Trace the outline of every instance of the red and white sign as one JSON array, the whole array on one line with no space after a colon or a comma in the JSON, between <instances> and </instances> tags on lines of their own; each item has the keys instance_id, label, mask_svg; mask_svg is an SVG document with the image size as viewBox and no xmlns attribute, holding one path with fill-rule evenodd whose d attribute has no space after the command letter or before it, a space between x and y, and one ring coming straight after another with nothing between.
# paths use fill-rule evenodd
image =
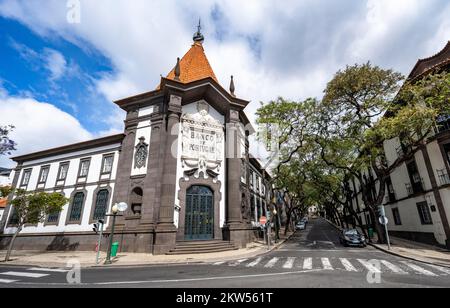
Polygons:
<instances>
[{"instance_id":1,"label":"red and white sign","mask_svg":"<svg viewBox=\"0 0 450 308\"><path fill-rule=\"evenodd\" d=\"M261 216L259 221L261 225L265 225L267 222L267 218L265 216Z\"/></svg>"}]
</instances>

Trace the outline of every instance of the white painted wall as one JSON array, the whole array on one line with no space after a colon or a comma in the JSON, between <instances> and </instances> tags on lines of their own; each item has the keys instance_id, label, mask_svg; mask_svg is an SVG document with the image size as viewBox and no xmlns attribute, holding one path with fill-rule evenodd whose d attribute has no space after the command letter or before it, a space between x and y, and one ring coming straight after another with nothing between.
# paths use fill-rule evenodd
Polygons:
<instances>
[{"instance_id":1,"label":"white painted wall","mask_svg":"<svg viewBox=\"0 0 450 308\"><path fill-rule=\"evenodd\" d=\"M178 198L178 192L180 188L179 181L183 176L185 171L190 170L190 168L186 166L183 166L181 159L182 153L182 128L179 124L178 131L178 137L177 167L175 201L175 206L178 207L180 206L180 202ZM221 190L220 213L220 227L223 227L225 220L225 172L226 168L225 161L225 142L223 142L221 151L222 155L222 164L220 168L218 179L221 183ZM209 115L219 122L223 125L225 125L225 117L212 107L208 103L209 107ZM182 114L189 114L193 115L198 114L197 103L192 103L182 107ZM175 207L174 212L174 223L178 228L179 220L179 212Z\"/></svg>"},{"instance_id":2,"label":"white painted wall","mask_svg":"<svg viewBox=\"0 0 450 308\"><path fill-rule=\"evenodd\" d=\"M392 204L386 205L385 209L386 215L389 220L388 229L392 231L419 232L433 233L437 241L441 244L445 244L446 239L442 222L438 209L434 212L430 211L433 223L432 225L422 225L416 204L422 202L427 202L429 206L433 205L437 207L435 198L433 192L428 193L414 198L409 198L405 184L410 182L410 178L405 163L400 166L391 173L392 183L396 194L397 200L402 200ZM445 169L445 161L437 142L434 141L427 145L427 150L429 154L433 170L440 187L440 183L437 174L437 170ZM420 175L423 179L425 190L430 190L432 187L422 152L418 151L415 155L417 165ZM396 149L399 145L398 138L385 142L385 150L387 158L390 163L394 162L397 157L397 153ZM440 192L443 202L447 218L450 222L450 188L446 187L441 187ZM399 211L400 217L402 225L395 225L392 211L396 207ZM361 209L363 210L361 193L358 197ZM353 202L355 210L357 203Z\"/></svg>"},{"instance_id":3,"label":"white painted wall","mask_svg":"<svg viewBox=\"0 0 450 308\"><path fill-rule=\"evenodd\" d=\"M22 232L23 234L32 233L74 232L82 232L91 231L92 227L89 222L92 207L95 202L94 190L98 187L97 183L100 178L103 154L114 154L113 166L110 181L114 181L116 177L119 155L120 143L94 148L88 150L78 151L61 155L47 157L42 159L25 162L21 171L18 185L20 185L23 176L24 170L31 168L32 172L29 184L26 190L31 191L36 189L41 166L46 165L50 165L50 169L47 181L45 185L46 191L52 191L55 186L60 163L65 162L69 162L70 164L63 192L68 199L74 190L74 186L77 182L80 160L84 158L91 158L91 162L87 179L85 186L87 193L83 210L83 215L81 224L77 225L66 225L66 219L68 212L69 204L65 205L63 210L60 215L59 221L57 226L44 226L43 222L35 226L26 226ZM112 189L111 192L109 208L111 207L112 195L114 191L114 183L104 184L100 187L109 185ZM5 233L8 234L14 233L15 228L5 228ZM72 157L76 155L82 155L82 157Z\"/></svg>"}]
</instances>

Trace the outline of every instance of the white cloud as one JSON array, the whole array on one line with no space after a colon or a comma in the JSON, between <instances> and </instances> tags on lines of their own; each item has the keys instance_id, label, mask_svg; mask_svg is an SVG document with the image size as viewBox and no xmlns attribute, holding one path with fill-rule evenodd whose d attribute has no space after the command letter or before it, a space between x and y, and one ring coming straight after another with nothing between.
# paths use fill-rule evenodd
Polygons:
<instances>
[{"instance_id":1,"label":"white cloud","mask_svg":"<svg viewBox=\"0 0 450 308\"><path fill-rule=\"evenodd\" d=\"M198 17L202 18L205 37L205 50L222 85L227 89L230 75L235 75L236 92L240 97L253 101L246 111L252 120L260 101L266 101L282 96L294 99L301 99L311 96L320 97L327 82L337 70L348 64L370 61L383 67L395 69L407 75L419 57L429 56L439 51L450 37L450 26L449 22L450 2L443 0L395 0L366 1L292 0L281 1L259 0L224 0L210 1L204 0L182 1L114 0L81 1L81 24L69 24L66 19L67 11L65 1L49 0L44 2L11 0L0 0L0 15L18 20L43 37L59 37L75 43L88 52L93 47L110 59L114 67L114 73L102 76L96 83L97 90L111 101L131 95L154 89L159 82L160 74L164 75L174 66L176 57L182 56L189 47ZM55 61L55 76L62 67L62 61ZM111 123L119 123L118 119L110 118Z\"/></svg>"},{"instance_id":2,"label":"white cloud","mask_svg":"<svg viewBox=\"0 0 450 308\"><path fill-rule=\"evenodd\" d=\"M67 69L67 64L66 60L63 55L59 52L55 50L49 48L45 48L44 50L43 57L45 64L45 66L50 73L50 80L54 81L60 79L66 73Z\"/></svg>"},{"instance_id":3,"label":"white cloud","mask_svg":"<svg viewBox=\"0 0 450 308\"><path fill-rule=\"evenodd\" d=\"M9 96L5 91L0 88L0 125L6 125L11 124L15 126L14 131L9 136L18 144L17 149L12 156L20 155L82 141L88 140L92 138L92 134L82 127L78 120L57 108L51 104L37 101L31 98L13 97ZM6 156L0 156L0 166L5 167L13 167L15 163Z\"/></svg>"},{"instance_id":4,"label":"white cloud","mask_svg":"<svg viewBox=\"0 0 450 308\"><path fill-rule=\"evenodd\" d=\"M59 51L49 48L45 48L40 52L32 49L26 45L18 42L12 38L10 44L31 67L35 71L41 70L43 68L47 70L49 76L48 77L49 81L54 82L68 74L73 75L77 70L77 66L73 63L70 68L65 58Z\"/></svg>"}]
</instances>

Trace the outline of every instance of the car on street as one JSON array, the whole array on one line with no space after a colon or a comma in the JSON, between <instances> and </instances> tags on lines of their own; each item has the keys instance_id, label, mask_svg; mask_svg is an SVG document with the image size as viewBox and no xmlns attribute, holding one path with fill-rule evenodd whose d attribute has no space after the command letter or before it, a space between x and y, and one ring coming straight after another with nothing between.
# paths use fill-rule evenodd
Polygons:
<instances>
[{"instance_id":1,"label":"car on street","mask_svg":"<svg viewBox=\"0 0 450 308\"><path fill-rule=\"evenodd\" d=\"M303 221L306 225L309 221L309 220L307 216L303 217L301 221Z\"/></svg>"},{"instance_id":2,"label":"car on street","mask_svg":"<svg viewBox=\"0 0 450 308\"><path fill-rule=\"evenodd\" d=\"M358 230L354 229L344 229L340 234L340 243L345 246L353 246L366 247L367 245L365 237Z\"/></svg>"},{"instance_id":3,"label":"car on street","mask_svg":"<svg viewBox=\"0 0 450 308\"><path fill-rule=\"evenodd\" d=\"M304 230L306 228L306 224L304 222L300 221L301 222L297 223L296 228L298 230Z\"/></svg>"}]
</instances>

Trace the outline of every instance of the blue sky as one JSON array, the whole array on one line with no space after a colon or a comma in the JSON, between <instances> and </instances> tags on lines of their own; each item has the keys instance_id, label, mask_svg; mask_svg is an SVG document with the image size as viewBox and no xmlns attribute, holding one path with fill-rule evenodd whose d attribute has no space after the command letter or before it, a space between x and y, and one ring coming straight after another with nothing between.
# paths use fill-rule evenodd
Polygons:
<instances>
[{"instance_id":1,"label":"blue sky","mask_svg":"<svg viewBox=\"0 0 450 308\"><path fill-rule=\"evenodd\" d=\"M350 65L369 61L384 68L391 68L407 76L418 59L428 57L440 51L450 38L450 2L446 0L246 0L154 0L95 0L0 0L0 125L12 124L17 127L11 136L18 142L18 155L115 133L123 131L124 114L112 101L155 89L162 74L166 75L175 64L177 57L181 57L190 47L199 17L202 19L205 51L221 84L228 89L230 75L234 75L237 95L252 102L245 111L252 121L260 102L266 102L279 96L295 100L321 96L326 84L336 71ZM79 23L70 23L67 17L70 10L67 5L79 5ZM0 166L14 166L8 157L0 157Z\"/></svg>"},{"instance_id":2,"label":"blue sky","mask_svg":"<svg viewBox=\"0 0 450 308\"><path fill-rule=\"evenodd\" d=\"M104 74L112 73L114 69L109 60L93 48L89 47L89 53L75 45L61 38L50 39L39 37L28 28L17 21L0 17L0 28L8 30L0 32L0 54L8 61L2 61L0 68L0 76L3 87L11 96L32 97L39 101L50 102L63 111L75 117L91 132L98 132L109 129L108 124L103 121L98 121L98 115L110 108L110 102L102 95L96 93L94 81Z\"/></svg>"}]
</instances>

